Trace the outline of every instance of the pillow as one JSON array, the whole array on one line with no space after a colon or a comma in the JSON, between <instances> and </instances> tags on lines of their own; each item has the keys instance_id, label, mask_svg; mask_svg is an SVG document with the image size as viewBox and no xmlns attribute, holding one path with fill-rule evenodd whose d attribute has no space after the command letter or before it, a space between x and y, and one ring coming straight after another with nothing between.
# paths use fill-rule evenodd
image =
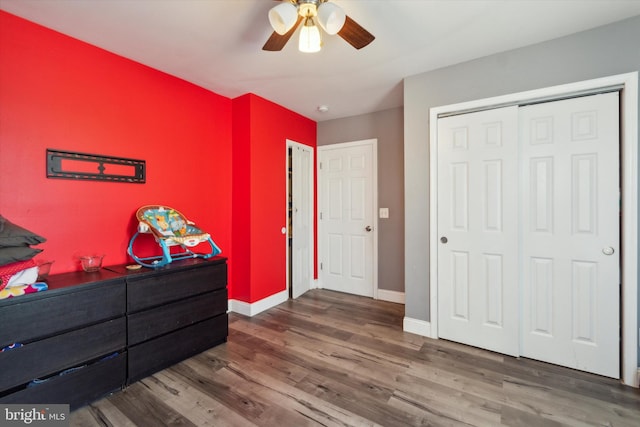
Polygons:
<instances>
[{"instance_id":1,"label":"pillow","mask_svg":"<svg viewBox=\"0 0 640 427\"><path fill-rule=\"evenodd\" d=\"M45 238L12 223L1 216L0 217L0 248L5 247L9 247L31 245L35 245L46 242Z\"/></svg>"},{"instance_id":2,"label":"pillow","mask_svg":"<svg viewBox=\"0 0 640 427\"><path fill-rule=\"evenodd\" d=\"M18 246L14 247L0 247L0 266L19 261L25 261L30 259L42 251L42 249L35 249L28 246Z\"/></svg>"}]
</instances>

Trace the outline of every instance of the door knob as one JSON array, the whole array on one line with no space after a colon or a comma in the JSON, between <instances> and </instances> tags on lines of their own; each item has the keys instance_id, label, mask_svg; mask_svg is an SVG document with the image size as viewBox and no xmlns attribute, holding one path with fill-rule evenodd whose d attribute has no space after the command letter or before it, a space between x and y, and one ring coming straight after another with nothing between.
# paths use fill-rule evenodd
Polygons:
<instances>
[{"instance_id":1,"label":"door knob","mask_svg":"<svg viewBox=\"0 0 640 427\"><path fill-rule=\"evenodd\" d=\"M610 247L606 247L602 249L603 254L608 255L612 255L614 252L614 248Z\"/></svg>"},{"instance_id":2,"label":"door knob","mask_svg":"<svg viewBox=\"0 0 640 427\"><path fill-rule=\"evenodd\" d=\"M440 238L441 243L446 244L448 241L447 237L444 236Z\"/></svg>"},{"instance_id":3,"label":"door knob","mask_svg":"<svg viewBox=\"0 0 640 427\"><path fill-rule=\"evenodd\" d=\"M366 226L365 229L367 232L371 232L372 230L371 226Z\"/></svg>"}]
</instances>

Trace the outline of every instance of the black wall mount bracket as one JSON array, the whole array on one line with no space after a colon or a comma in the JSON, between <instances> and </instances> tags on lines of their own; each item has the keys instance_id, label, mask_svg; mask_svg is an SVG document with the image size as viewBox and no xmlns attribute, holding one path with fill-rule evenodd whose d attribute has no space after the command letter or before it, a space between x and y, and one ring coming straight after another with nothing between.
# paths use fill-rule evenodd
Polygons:
<instances>
[{"instance_id":1,"label":"black wall mount bracket","mask_svg":"<svg viewBox=\"0 0 640 427\"><path fill-rule=\"evenodd\" d=\"M47 178L54 178L78 180L88 180L133 183L146 183L146 162L141 160L93 154L47 149L46 158Z\"/></svg>"}]
</instances>

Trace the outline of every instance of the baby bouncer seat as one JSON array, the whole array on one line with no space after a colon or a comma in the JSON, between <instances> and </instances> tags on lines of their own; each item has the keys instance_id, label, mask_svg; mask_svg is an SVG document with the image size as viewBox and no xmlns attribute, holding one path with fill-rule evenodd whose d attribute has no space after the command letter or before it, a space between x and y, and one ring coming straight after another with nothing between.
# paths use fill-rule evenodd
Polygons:
<instances>
[{"instance_id":1,"label":"baby bouncer seat","mask_svg":"<svg viewBox=\"0 0 640 427\"><path fill-rule=\"evenodd\" d=\"M204 232L177 210L169 207L154 205L148 205L137 209L136 216L139 222L137 231L129 242L128 251L129 255L139 264L146 267L156 268L165 266L175 260L200 257L205 259L210 258L221 253L220 248L214 243L209 234ZM140 257L134 254L133 243L141 234L152 234L162 251L162 255ZM203 253L197 253L189 249L205 242L209 244L210 251ZM182 247L182 252L171 253L170 247L177 246Z\"/></svg>"}]
</instances>

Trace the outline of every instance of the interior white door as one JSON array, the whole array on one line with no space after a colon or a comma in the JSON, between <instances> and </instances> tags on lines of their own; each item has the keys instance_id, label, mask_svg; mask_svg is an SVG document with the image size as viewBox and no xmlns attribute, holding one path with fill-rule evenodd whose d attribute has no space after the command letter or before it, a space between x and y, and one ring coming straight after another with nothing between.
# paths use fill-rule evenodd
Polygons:
<instances>
[{"instance_id":1,"label":"interior white door","mask_svg":"<svg viewBox=\"0 0 640 427\"><path fill-rule=\"evenodd\" d=\"M319 172L320 192L320 218L322 230L321 243L321 283L324 288L363 296L374 297L374 281L373 238L374 216L373 155L374 145L369 143L355 145L349 144L333 146L319 150L320 168Z\"/></svg>"},{"instance_id":2,"label":"interior white door","mask_svg":"<svg viewBox=\"0 0 640 427\"><path fill-rule=\"evenodd\" d=\"M292 249L292 266L291 270L292 278L292 297L297 298L309 290L311 286L313 270L313 201L312 197L313 191L313 175L312 148L303 146L297 145L292 147L292 179L291 183L292 189Z\"/></svg>"},{"instance_id":3,"label":"interior white door","mask_svg":"<svg viewBox=\"0 0 640 427\"><path fill-rule=\"evenodd\" d=\"M438 161L437 165L438 193L438 322L438 336L510 355L518 355L518 258L517 155L518 143L517 120L517 107L503 108L438 119Z\"/></svg>"},{"instance_id":4,"label":"interior white door","mask_svg":"<svg viewBox=\"0 0 640 427\"><path fill-rule=\"evenodd\" d=\"M523 256L522 355L536 359L612 377L619 378L619 337L620 231L619 140L618 93L614 92L524 107L520 111L522 163L522 244Z\"/></svg>"}]
</instances>

